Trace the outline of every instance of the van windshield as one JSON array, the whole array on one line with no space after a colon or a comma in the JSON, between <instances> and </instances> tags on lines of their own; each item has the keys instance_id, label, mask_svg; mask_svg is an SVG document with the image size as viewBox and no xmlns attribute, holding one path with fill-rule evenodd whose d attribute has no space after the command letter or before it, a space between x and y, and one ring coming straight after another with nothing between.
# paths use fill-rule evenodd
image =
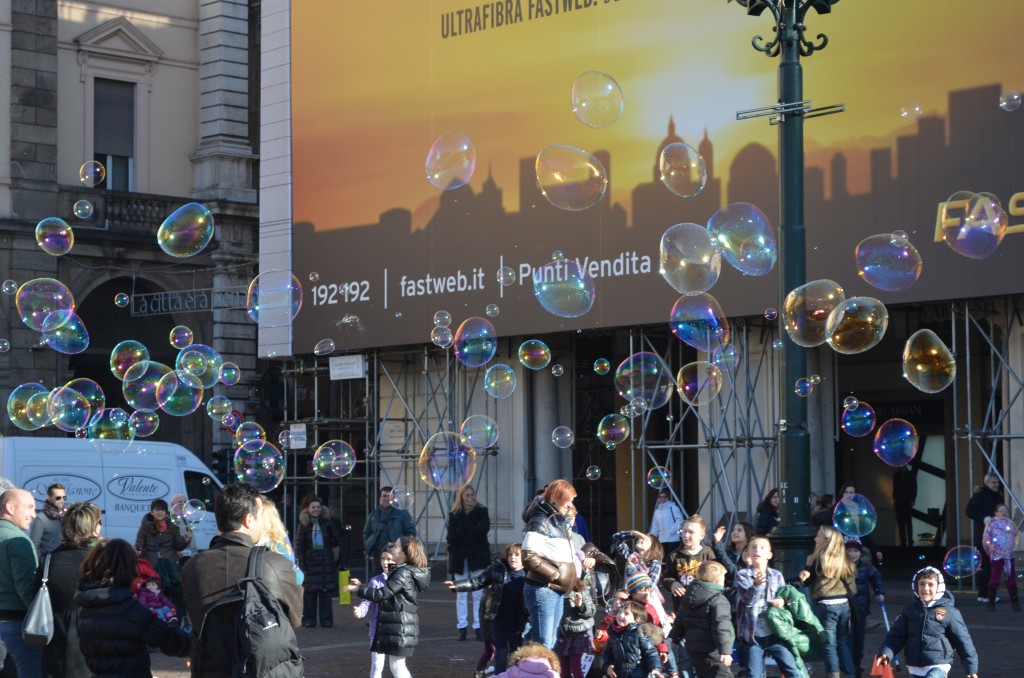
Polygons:
<instances>
[{"instance_id":1,"label":"van windshield","mask_svg":"<svg viewBox=\"0 0 1024 678\"><path fill-rule=\"evenodd\" d=\"M203 502L207 509L212 512L214 507L214 499L218 490L218 485L216 481L207 474L195 471L186 470L184 473L186 492L189 499L198 499Z\"/></svg>"}]
</instances>

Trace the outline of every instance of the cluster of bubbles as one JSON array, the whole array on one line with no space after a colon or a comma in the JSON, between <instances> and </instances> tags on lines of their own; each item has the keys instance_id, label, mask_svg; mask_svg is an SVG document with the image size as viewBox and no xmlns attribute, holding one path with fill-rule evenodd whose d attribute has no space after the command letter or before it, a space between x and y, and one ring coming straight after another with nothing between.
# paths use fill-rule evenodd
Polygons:
<instances>
[{"instance_id":1,"label":"cluster of bubbles","mask_svg":"<svg viewBox=\"0 0 1024 678\"><path fill-rule=\"evenodd\" d=\"M89 344L89 334L82 319L75 313L76 308L75 299L69 288L60 281L50 278L37 278L26 282L17 287L14 293L16 306L19 316L24 324L41 335L41 345L45 345L58 352L68 354L77 354L85 350Z\"/></svg>"},{"instance_id":2,"label":"cluster of bubbles","mask_svg":"<svg viewBox=\"0 0 1024 678\"><path fill-rule=\"evenodd\" d=\"M328 441L319 446L314 453L312 462L314 472L318 477L328 479L337 479L345 477L351 474L355 467L356 461L356 453L350 444L338 439Z\"/></svg>"},{"instance_id":3,"label":"cluster of bubbles","mask_svg":"<svg viewBox=\"0 0 1024 678\"><path fill-rule=\"evenodd\" d=\"M477 452L463 433L448 431L441 431L430 437L421 450L418 460L418 470L421 480L431 488L444 491L456 491L470 483L475 474L477 465Z\"/></svg>"},{"instance_id":4,"label":"cluster of bubbles","mask_svg":"<svg viewBox=\"0 0 1024 678\"><path fill-rule=\"evenodd\" d=\"M843 497L837 502L833 514L833 526L846 536L859 539L871 533L876 528L878 519L875 509L870 501L865 497L859 494L851 494Z\"/></svg>"}]
</instances>

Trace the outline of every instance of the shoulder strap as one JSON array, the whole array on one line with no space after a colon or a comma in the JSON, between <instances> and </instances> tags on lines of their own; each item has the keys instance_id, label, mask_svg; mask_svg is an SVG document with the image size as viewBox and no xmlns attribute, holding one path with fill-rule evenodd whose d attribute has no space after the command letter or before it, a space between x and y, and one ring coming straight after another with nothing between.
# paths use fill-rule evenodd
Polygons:
<instances>
[{"instance_id":1,"label":"shoulder strap","mask_svg":"<svg viewBox=\"0 0 1024 678\"><path fill-rule=\"evenodd\" d=\"M264 546L254 546L250 551L247 563L246 575L245 580L256 580L260 579L260 575L263 557L266 547Z\"/></svg>"},{"instance_id":2,"label":"shoulder strap","mask_svg":"<svg viewBox=\"0 0 1024 678\"><path fill-rule=\"evenodd\" d=\"M44 559L44 568L41 582L45 586L48 580L49 570L51 555L50 553L47 553Z\"/></svg>"}]
</instances>

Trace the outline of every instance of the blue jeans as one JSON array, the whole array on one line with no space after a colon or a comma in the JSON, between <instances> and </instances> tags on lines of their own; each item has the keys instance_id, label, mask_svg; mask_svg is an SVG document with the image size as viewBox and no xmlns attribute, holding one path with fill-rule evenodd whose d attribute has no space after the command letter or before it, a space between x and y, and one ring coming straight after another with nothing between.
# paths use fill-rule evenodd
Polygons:
<instances>
[{"instance_id":1,"label":"blue jeans","mask_svg":"<svg viewBox=\"0 0 1024 678\"><path fill-rule=\"evenodd\" d=\"M26 645L22 638L22 621L0 621L0 640L6 645L9 661L13 661L19 678L41 678L41 661L42 647Z\"/></svg>"},{"instance_id":2,"label":"blue jeans","mask_svg":"<svg viewBox=\"0 0 1024 678\"><path fill-rule=\"evenodd\" d=\"M770 635L754 638L754 643L750 644L743 642L741 656L745 655L745 659L748 675L754 678L761 678L764 674L764 656L767 655L773 658L781 671L789 678L803 675L797 666L796 661L790 649L776 635Z\"/></svg>"},{"instance_id":3,"label":"blue jeans","mask_svg":"<svg viewBox=\"0 0 1024 678\"><path fill-rule=\"evenodd\" d=\"M524 597L531 624L530 639L543 645L549 649L553 648L557 638L557 631L559 627L563 611L563 595L549 588L535 585L527 582L524 587Z\"/></svg>"},{"instance_id":4,"label":"blue jeans","mask_svg":"<svg viewBox=\"0 0 1024 678\"><path fill-rule=\"evenodd\" d=\"M850 608L849 603L832 604L827 605L818 603L818 614L825 631L824 659L826 672L837 672L841 670L848 674L855 675L855 671L850 647Z\"/></svg>"}]
</instances>

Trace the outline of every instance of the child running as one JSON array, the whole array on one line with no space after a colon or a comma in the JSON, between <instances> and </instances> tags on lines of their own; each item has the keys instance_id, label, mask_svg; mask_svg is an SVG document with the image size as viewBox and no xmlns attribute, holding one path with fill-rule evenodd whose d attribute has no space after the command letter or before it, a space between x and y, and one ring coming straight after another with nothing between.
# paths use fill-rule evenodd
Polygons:
<instances>
[{"instance_id":1,"label":"child running","mask_svg":"<svg viewBox=\"0 0 1024 678\"><path fill-rule=\"evenodd\" d=\"M427 557L421 542L415 537L402 536L390 549L394 564L384 587L374 589L354 578L345 589L379 606L375 634L370 650L387 656L393 678L412 678L406 665L407 658L412 656L419 637L418 611L417 596L428 587L430 579Z\"/></svg>"},{"instance_id":2,"label":"child running","mask_svg":"<svg viewBox=\"0 0 1024 678\"><path fill-rule=\"evenodd\" d=\"M353 613L356 618L365 618L369 613L369 636L371 648L374 644L379 607L376 603L371 603L369 599L365 599L353 608ZM391 553L394 544L388 544L380 557L381 574L374 576L367 584L368 588L378 589L383 588L386 584L388 573L394 563ZM371 669L370 674L371 678L382 678L386 655L371 650Z\"/></svg>"}]
</instances>

